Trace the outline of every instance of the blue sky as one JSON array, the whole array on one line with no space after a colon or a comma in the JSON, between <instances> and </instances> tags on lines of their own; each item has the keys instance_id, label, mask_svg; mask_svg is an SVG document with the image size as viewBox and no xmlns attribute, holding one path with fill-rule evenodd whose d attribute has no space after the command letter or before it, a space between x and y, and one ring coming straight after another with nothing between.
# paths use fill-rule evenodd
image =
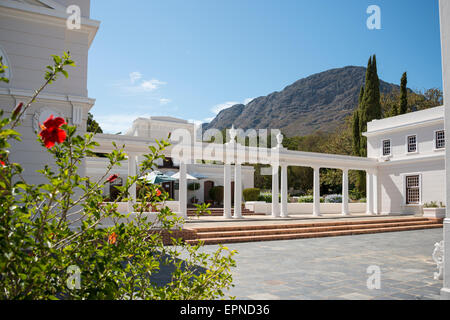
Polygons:
<instances>
[{"instance_id":1,"label":"blue sky","mask_svg":"<svg viewBox=\"0 0 450 320\"><path fill-rule=\"evenodd\" d=\"M190 0L137 0L125 2L121 0L93 0L91 4L91 17L102 22L90 51L88 81L89 96L97 100L91 111L107 133L124 132L138 116L167 115L195 121L207 121L224 107L281 90L298 79L329 69L353 65L366 66L369 55L376 54L380 79L398 84L403 71L408 71L408 87L419 90L435 87L442 88L438 0L340 0ZM369 5L378 5L381 10L381 30L369 30L365 24L369 16L366 12Z\"/></svg>"}]
</instances>

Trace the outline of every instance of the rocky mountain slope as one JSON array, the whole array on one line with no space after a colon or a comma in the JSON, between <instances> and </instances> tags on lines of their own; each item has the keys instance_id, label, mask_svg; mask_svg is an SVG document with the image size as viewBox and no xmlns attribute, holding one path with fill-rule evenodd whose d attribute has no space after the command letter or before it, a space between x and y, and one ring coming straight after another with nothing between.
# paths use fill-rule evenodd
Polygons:
<instances>
[{"instance_id":1,"label":"rocky mountain slope","mask_svg":"<svg viewBox=\"0 0 450 320\"><path fill-rule=\"evenodd\" d=\"M219 129L230 128L233 123L235 128L250 129L281 129L283 133L289 136L304 135L319 131L330 132L343 122L345 118L353 112L357 105L360 88L364 84L366 68L355 66L347 66L347 67L328 70L297 81L278 92L274 92L266 96L258 97L246 105L239 104L223 110L210 123L205 125L204 129L215 128ZM384 94L400 87L380 80L380 91Z\"/></svg>"}]
</instances>

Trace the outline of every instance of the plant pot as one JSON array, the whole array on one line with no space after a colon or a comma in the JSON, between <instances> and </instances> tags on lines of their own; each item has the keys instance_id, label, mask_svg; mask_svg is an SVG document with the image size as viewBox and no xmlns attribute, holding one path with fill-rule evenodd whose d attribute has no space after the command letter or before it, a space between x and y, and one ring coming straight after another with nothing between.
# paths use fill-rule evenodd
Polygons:
<instances>
[{"instance_id":1,"label":"plant pot","mask_svg":"<svg viewBox=\"0 0 450 320\"><path fill-rule=\"evenodd\" d=\"M432 218L436 218L440 219L445 218L446 212L446 208L423 208L423 217Z\"/></svg>"}]
</instances>

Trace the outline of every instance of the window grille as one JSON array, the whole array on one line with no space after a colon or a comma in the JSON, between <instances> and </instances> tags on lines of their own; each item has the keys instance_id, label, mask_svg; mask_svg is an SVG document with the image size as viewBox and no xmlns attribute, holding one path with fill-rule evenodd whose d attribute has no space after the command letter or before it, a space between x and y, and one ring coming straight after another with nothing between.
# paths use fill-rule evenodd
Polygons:
<instances>
[{"instance_id":1,"label":"window grille","mask_svg":"<svg viewBox=\"0 0 450 320\"><path fill-rule=\"evenodd\" d=\"M391 141L389 140L383 140L382 147L383 156L386 156L391 154Z\"/></svg>"},{"instance_id":2,"label":"window grille","mask_svg":"<svg viewBox=\"0 0 450 320\"><path fill-rule=\"evenodd\" d=\"M408 146L407 146L409 154L411 152L416 152L417 150L417 140L416 135L411 135L413 136L408 136L407 140Z\"/></svg>"},{"instance_id":3,"label":"window grille","mask_svg":"<svg viewBox=\"0 0 450 320\"><path fill-rule=\"evenodd\" d=\"M409 204L419 204L420 202L420 188L419 183L420 179L418 175L413 175L415 176L407 176L406 179L406 203Z\"/></svg>"},{"instance_id":4,"label":"window grille","mask_svg":"<svg viewBox=\"0 0 450 320\"><path fill-rule=\"evenodd\" d=\"M439 131L436 131L435 136L435 147L436 149L440 149L445 148L445 131L443 130Z\"/></svg>"}]
</instances>

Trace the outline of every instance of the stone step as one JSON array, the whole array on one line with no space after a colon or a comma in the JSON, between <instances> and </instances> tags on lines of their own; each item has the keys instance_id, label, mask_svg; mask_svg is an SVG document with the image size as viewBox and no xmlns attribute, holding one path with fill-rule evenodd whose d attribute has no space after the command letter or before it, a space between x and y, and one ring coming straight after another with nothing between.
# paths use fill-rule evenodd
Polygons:
<instances>
[{"instance_id":1,"label":"stone step","mask_svg":"<svg viewBox=\"0 0 450 320\"><path fill-rule=\"evenodd\" d=\"M417 222L421 221L425 222L430 221L436 221L428 218L418 217L409 217L407 218L393 218L387 219L381 218L377 218L362 220L354 220L332 221L327 222L321 221L304 223L282 224L258 225L239 225L231 226L209 227L202 227L194 228L199 232L213 232L236 231L256 230L269 229L282 229L310 227L316 227L337 226L344 225L367 224L393 223L400 222Z\"/></svg>"},{"instance_id":2,"label":"stone step","mask_svg":"<svg viewBox=\"0 0 450 320\"><path fill-rule=\"evenodd\" d=\"M345 225L323 226L316 227L312 226L293 228L289 228L257 229L241 231L240 230L228 231L212 231L206 232L201 229L197 229L197 237L200 239L215 238L222 238L248 236L272 235L284 234L307 233L312 233L332 231L351 230L373 229L381 228L406 226L427 225L436 224L432 221L412 221L410 222L397 222L366 224L349 224Z\"/></svg>"},{"instance_id":3,"label":"stone step","mask_svg":"<svg viewBox=\"0 0 450 320\"><path fill-rule=\"evenodd\" d=\"M230 243L249 242L268 241L283 240L302 239L307 238L326 237L352 235L365 234L388 232L407 231L436 228L442 228L442 223L435 223L426 223L417 225L399 226L389 226L385 227L369 228L345 230L321 231L314 232L292 233L246 236L217 237L217 238L203 238L192 240L186 240L186 243L191 244L196 244L200 241L208 245Z\"/></svg>"},{"instance_id":4,"label":"stone step","mask_svg":"<svg viewBox=\"0 0 450 320\"><path fill-rule=\"evenodd\" d=\"M204 215L207 216L223 216L224 214L224 210L221 208L212 208L214 209L209 209L211 213L210 215ZM256 213L247 209L242 209L242 215L253 216L257 216L266 215L263 213ZM195 212L197 210L191 208L187 210L187 215L190 216L194 216L196 215ZM234 213L234 209L231 209L231 213Z\"/></svg>"}]
</instances>

